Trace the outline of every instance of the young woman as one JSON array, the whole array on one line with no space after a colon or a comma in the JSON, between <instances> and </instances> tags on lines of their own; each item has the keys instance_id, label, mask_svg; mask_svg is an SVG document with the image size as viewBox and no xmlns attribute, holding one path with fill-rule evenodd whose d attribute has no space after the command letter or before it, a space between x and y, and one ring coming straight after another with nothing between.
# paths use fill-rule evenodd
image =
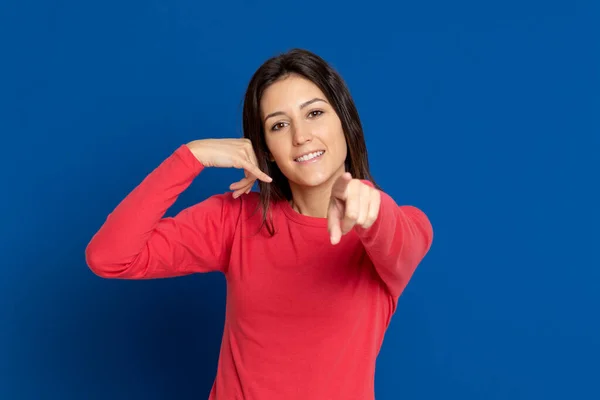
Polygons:
<instances>
[{"instance_id":1,"label":"young woman","mask_svg":"<svg viewBox=\"0 0 600 400\"><path fill-rule=\"evenodd\" d=\"M341 77L321 57L304 50L293 50L266 61L251 79L243 105L243 139L197 139L179 147L138 185L107 218L86 249L86 260L93 273L105 278L140 279L171 277L211 271L222 271L227 281L226 315L217 373L209 400L289 400L374 399L374 373L378 352L402 291L432 244L432 226L424 213L413 206L399 206L372 181L361 123L352 99ZM244 169L245 177L231 186L232 193L214 195L168 219L163 215L204 168L229 167ZM250 191L258 180L259 193Z\"/></svg>"}]
</instances>

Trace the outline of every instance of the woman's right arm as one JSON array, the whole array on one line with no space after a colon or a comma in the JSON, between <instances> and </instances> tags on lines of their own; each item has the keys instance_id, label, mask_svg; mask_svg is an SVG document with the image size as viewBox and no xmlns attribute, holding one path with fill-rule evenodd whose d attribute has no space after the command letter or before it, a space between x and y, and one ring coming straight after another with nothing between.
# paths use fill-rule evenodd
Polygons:
<instances>
[{"instance_id":1,"label":"woman's right arm","mask_svg":"<svg viewBox=\"0 0 600 400\"><path fill-rule=\"evenodd\" d=\"M182 211L174 217L163 217L166 212L200 172L207 166L243 168L247 176L237 186L244 185L241 190L248 191L256 179L270 181L269 177L259 171L255 164L247 160L253 160L253 152L246 141L239 139L218 139L192 142L180 147L154 170L131 192L121 202L108 216L100 229L93 237L86 249L86 261L90 269L97 275L105 278L142 279L174 277L198 272L223 271L227 263L230 243L237 218L240 213L241 202L235 200L241 193L215 195Z\"/></svg>"}]
</instances>

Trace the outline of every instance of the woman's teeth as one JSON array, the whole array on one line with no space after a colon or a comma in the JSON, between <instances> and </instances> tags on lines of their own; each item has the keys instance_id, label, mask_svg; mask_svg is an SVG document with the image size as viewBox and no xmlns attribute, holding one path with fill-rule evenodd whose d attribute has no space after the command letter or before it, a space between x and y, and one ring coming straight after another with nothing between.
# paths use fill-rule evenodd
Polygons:
<instances>
[{"instance_id":1,"label":"woman's teeth","mask_svg":"<svg viewBox=\"0 0 600 400\"><path fill-rule=\"evenodd\" d=\"M299 162L303 162L308 161L314 158L321 156L324 152L325 151L320 151L316 152L310 153L296 159L295 161Z\"/></svg>"}]
</instances>

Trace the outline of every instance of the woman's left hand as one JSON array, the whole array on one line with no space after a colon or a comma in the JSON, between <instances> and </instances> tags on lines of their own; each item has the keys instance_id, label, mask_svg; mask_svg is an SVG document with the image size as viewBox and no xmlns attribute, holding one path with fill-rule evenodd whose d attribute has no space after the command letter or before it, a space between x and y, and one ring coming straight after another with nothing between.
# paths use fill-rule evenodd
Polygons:
<instances>
[{"instance_id":1,"label":"woman's left hand","mask_svg":"<svg viewBox=\"0 0 600 400\"><path fill-rule=\"evenodd\" d=\"M379 191L358 179L353 179L350 173L346 172L336 180L333 186L330 199L330 203L328 211L328 228L331 242L334 246L339 243L342 236L348 233L357 225L365 229L369 228L376 220L378 216L380 208L381 196Z\"/></svg>"}]
</instances>

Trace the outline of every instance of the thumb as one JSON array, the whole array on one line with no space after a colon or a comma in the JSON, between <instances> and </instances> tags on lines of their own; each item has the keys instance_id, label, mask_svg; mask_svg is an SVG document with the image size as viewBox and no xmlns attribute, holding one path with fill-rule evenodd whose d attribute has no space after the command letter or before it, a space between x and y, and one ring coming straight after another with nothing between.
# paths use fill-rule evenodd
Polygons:
<instances>
[{"instance_id":1,"label":"thumb","mask_svg":"<svg viewBox=\"0 0 600 400\"><path fill-rule=\"evenodd\" d=\"M342 213L338 202L335 198L331 198L327 216L328 220L328 230L331 244L335 245L339 243L341 239L342 235L341 225L342 217Z\"/></svg>"},{"instance_id":2,"label":"thumb","mask_svg":"<svg viewBox=\"0 0 600 400\"><path fill-rule=\"evenodd\" d=\"M340 200L345 201L347 196L347 189L348 185L352 180L352 175L348 172L343 173L335 182L333 186L331 195L335 198Z\"/></svg>"}]
</instances>

